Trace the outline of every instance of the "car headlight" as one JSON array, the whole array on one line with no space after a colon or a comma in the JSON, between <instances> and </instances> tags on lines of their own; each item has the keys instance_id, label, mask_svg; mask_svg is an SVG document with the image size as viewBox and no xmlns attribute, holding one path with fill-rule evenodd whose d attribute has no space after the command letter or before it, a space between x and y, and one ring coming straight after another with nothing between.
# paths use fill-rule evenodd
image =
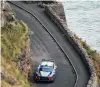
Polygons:
<instances>
[{"instance_id":1,"label":"car headlight","mask_svg":"<svg viewBox=\"0 0 100 87\"><path fill-rule=\"evenodd\" d=\"M35 77L37 78L35 79L40 80L40 77L38 76Z\"/></svg>"}]
</instances>

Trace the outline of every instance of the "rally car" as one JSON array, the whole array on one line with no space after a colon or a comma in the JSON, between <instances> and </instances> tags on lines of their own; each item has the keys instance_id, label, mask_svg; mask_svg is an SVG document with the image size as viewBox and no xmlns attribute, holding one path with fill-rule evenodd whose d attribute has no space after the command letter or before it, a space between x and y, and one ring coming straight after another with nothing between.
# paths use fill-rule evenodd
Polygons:
<instances>
[{"instance_id":1,"label":"rally car","mask_svg":"<svg viewBox=\"0 0 100 87\"><path fill-rule=\"evenodd\" d=\"M56 71L57 67L54 61L48 60L42 60L42 61L39 65L35 73L35 81L49 81L54 82L56 74Z\"/></svg>"}]
</instances>

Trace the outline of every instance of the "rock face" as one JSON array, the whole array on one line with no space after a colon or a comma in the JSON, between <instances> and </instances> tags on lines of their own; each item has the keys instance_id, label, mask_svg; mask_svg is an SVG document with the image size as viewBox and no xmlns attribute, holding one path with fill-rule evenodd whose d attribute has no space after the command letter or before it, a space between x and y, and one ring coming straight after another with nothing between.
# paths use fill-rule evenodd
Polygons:
<instances>
[{"instance_id":1,"label":"rock face","mask_svg":"<svg viewBox=\"0 0 100 87\"><path fill-rule=\"evenodd\" d=\"M1 14L0 12L1 16L1 19L0 17L1 22L1 26L2 26L8 22L13 22L15 19L14 15L10 6L7 2L1 2Z\"/></svg>"},{"instance_id":2,"label":"rock face","mask_svg":"<svg viewBox=\"0 0 100 87\"><path fill-rule=\"evenodd\" d=\"M18 65L20 70L21 70L24 76L24 77L28 78L28 75L30 71L31 67L31 62L30 49L30 40L28 38L27 42L27 46L26 47L22 52L19 57L19 65Z\"/></svg>"},{"instance_id":3,"label":"rock face","mask_svg":"<svg viewBox=\"0 0 100 87\"><path fill-rule=\"evenodd\" d=\"M69 28L68 30L68 27L66 23L64 12L64 10L61 11L62 8L63 10L63 7L61 3L59 3L55 4L45 5L45 11L48 16L55 22L61 31L61 32L65 34L65 37L69 39L70 43L71 41L74 47L78 52L79 54L83 56L83 59L87 66L91 74L90 80L89 81L87 85L87 87L98 87L98 83L97 78L95 71L94 64L93 66L93 61L92 61L90 57L89 59L89 56L84 48L80 45L79 41L75 38L76 36L72 31L71 32Z\"/></svg>"}]
</instances>

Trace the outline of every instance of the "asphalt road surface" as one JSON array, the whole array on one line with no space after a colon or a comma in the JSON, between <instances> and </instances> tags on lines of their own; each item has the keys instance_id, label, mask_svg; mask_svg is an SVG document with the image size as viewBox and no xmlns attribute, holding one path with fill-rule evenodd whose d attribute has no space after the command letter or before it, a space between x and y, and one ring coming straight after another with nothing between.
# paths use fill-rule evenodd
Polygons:
<instances>
[{"instance_id":1,"label":"asphalt road surface","mask_svg":"<svg viewBox=\"0 0 100 87\"><path fill-rule=\"evenodd\" d=\"M67 59L57 45L50 36L45 30L39 22L34 18L30 15L24 11L13 5L11 5L13 9L13 10L16 14L16 16L17 18L22 20L27 24L30 29L31 33L30 39L31 43L31 53L34 65L38 65L39 63L43 58L48 59L52 59L56 62L58 67L57 71L57 75L56 79L54 83L42 83L44 84L38 83L33 83L38 87L73 87L75 82L75 74L73 72L72 66L70 64ZM50 19L45 13L43 8L38 7L37 4L27 4L20 2L13 2L15 3L26 9L36 15L54 36L63 48L68 55L76 69L78 74L78 81L76 87L86 87L87 84L90 77L90 73L89 73L87 68L85 64L82 60L81 57L73 47L70 43L62 34L59 30L58 28Z\"/></svg>"}]
</instances>

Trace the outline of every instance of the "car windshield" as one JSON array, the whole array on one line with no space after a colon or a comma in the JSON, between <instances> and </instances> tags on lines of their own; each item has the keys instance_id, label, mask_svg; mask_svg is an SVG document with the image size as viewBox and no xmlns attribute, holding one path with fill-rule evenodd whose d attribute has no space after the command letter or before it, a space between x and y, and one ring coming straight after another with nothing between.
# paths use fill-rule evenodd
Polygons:
<instances>
[{"instance_id":1,"label":"car windshield","mask_svg":"<svg viewBox=\"0 0 100 87\"><path fill-rule=\"evenodd\" d=\"M53 67L51 66L42 66L40 69L40 71L51 72L53 69Z\"/></svg>"}]
</instances>

